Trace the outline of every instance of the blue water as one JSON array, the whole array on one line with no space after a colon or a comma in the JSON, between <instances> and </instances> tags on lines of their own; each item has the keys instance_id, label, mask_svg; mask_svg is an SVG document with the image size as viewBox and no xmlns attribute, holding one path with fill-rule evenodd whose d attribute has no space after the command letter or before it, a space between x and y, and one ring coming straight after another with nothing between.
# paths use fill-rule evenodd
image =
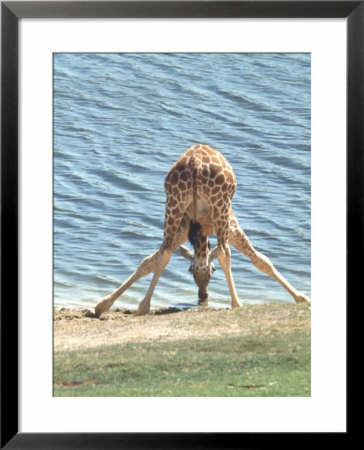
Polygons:
<instances>
[{"instance_id":1,"label":"blue water","mask_svg":"<svg viewBox=\"0 0 364 450\"><path fill-rule=\"evenodd\" d=\"M255 248L269 257L279 271L298 289L310 294L310 80L311 62L309 54L54 54L54 307L73 306L93 307L104 296L116 288L132 273L143 258L158 249L162 241L165 197L164 179L170 167L185 149L196 143L206 143L220 150L235 170L238 186L232 203L239 221ZM232 270L240 301L251 303L271 301L292 302L292 297L275 281L258 271L248 259L232 248ZM152 307L197 305L197 289L188 270L189 263L176 252L159 281L152 299ZM211 306L226 307L230 305L229 291L222 270L216 261L216 269L209 286ZM144 295L151 280L150 274L127 290L114 306L135 308Z\"/></svg>"}]
</instances>

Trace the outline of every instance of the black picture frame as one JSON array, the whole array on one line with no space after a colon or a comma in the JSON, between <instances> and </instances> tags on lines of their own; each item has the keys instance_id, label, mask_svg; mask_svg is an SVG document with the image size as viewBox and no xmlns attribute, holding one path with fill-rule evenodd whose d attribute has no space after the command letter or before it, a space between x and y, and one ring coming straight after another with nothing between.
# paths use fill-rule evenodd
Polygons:
<instances>
[{"instance_id":1,"label":"black picture frame","mask_svg":"<svg viewBox=\"0 0 364 450\"><path fill-rule=\"evenodd\" d=\"M23 18L252 18L346 18L347 22L347 297L347 304L356 303L364 267L362 255L363 245L363 207L364 191L363 186L364 110L364 1L155 1L135 1L1 1L1 8L1 448L18 449L45 449L172 448L259 448L278 443L281 447L297 445L297 434L285 434L283 441L281 434L231 433L177 433L136 433L18 433L18 323L12 319L18 317L18 182L18 81L19 77L18 58L18 21ZM351 432L348 409L346 433L335 433L336 444L346 444ZM327 434L315 433L315 445L324 439L327 445ZM300 435L299 442L304 445L310 437L310 433Z\"/></svg>"}]
</instances>

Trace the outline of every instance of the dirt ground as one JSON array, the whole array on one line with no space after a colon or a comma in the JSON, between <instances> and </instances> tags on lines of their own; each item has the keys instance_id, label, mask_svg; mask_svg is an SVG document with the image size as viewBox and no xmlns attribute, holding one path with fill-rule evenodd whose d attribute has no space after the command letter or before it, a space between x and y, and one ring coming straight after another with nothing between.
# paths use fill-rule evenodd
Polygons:
<instances>
[{"instance_id":1,"label":"dirt ground","mask_svg":"<svg viewBox=\"0 0 364 450\"><path fill-rule=\"evenodd\" d=\"M208 338L226 335L257 335L284 334L300 331L309 333L311 312L309 307L304 304L269 303L260 305L245 305L241 308L235 309L216 309L208 308L180 310L173 308L156 310L145 316L135 316L132 310L118 309L106 312L98 320L91 311L62 308L54 311L54 351L72 350L131 342L141 342L157 340L162 341L169 341L193 338Z\"/></svg>"}]
</instances>

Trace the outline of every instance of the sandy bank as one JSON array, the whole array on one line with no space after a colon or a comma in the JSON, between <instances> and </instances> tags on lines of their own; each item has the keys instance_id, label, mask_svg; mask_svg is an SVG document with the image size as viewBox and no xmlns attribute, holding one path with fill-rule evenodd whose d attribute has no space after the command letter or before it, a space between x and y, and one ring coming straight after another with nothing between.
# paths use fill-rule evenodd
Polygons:
<instances>
[{"instance_id":1,"label":"sandy bank","mask_svg":"<svg viewBox=\"0 0 364 450\"><path fill-rule=\"evenodd\" d=\"M272 303L260 305L245 305L241 308L235 309L189 309L183 311L171 308L153 311L146 316L134 316L133 311L120 309L109 311L103 314L100 319L96 319L88 310L63 309L54 311L54 351L71 350L131 342L154 341L152 340L166 341L181 340L191 338L208 338L226 335L257 335L284 334L296 332L309 332L311 311L307 305L295 304Z\"/></svg>"}]
</instances>

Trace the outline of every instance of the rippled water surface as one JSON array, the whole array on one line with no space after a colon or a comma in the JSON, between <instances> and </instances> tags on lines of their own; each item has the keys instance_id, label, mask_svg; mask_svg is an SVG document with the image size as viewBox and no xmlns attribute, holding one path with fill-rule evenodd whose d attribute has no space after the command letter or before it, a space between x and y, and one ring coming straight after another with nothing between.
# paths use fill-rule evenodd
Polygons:
<instances>
[{"instance_id":1,"label":"rippled water surface","mask_svg":"<svg viewBox=\"0 0 364 450\"><path fill-rule=\"evenodd\" d=\"M102 297L116 288L135 270L141 259L158 249L162 241L165 197L164 179L170 167L185 149L196 143L206 143L220 150L235 170L239 186L232 202L239 221L255 248L269 257L279 271L297 288L310 293L310 54L54 54L54 306L94 306ZM290 295L275 281L257 271L248 259L232 248L232 268L239 298L244 302L292 301ZM159 281L152 300L153 307L197 305L197 289L188 270L189 264L176 251ZM217 269L210 282L210 305L218 307L230 306L230 295L222 270L216 261ZM114 306L135 308L144 295L151 280L151 274L134 284Z\"/></svg>"}]
</instances>

